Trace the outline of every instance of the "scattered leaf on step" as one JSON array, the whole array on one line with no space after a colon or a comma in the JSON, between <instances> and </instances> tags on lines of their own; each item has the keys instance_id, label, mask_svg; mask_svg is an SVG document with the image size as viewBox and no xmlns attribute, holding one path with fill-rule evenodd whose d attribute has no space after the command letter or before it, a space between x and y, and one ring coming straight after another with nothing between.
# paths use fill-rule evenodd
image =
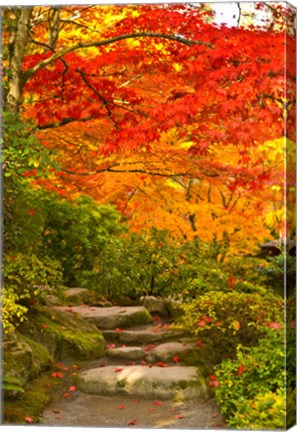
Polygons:
<instances>
[{"instance_id":1,"label":"scattered leaf on step","mask_svg":"<svg viewBox=\"0 0 297 432\"><path fill-rule=\"evenodd\" d=\"M125 406L123 405L119 405L118 408L119 409L121 410L125 408Z\"/></svg>"},{"instance_id":2,"label":"scattered leaf on step","mask_svg":"<svg viewBox=\"0 0 297 432\"><path fill-rule=\"evenodd\" d=\"M106 364L103 363L99 365L100 368L105 367L106 367Z\"/></svg>"},{"instance_id":3,"label":"scattered leaf on step","mask_svg":"<svg viewBox=\"0 0 297 432\"><path fill-rule=\"evenodd\" d=\"M70 313L74 312L73 311L73 309L71 308L67 308L66 311Z\"/></svg>"},{"instance_id":4,"label":"scattered leaf on step","mask_svg":"<svg viewBox=\"0 0 297 432\"><path fill-rule=\"evenodd\" d=\"M153 320L156 321L160 321L161 320L159 316L157 315L153 317Z\"/></svg>"},{"instance_id":5,"label":"scattered leaf on step","mask_svg":"<svg viewBox=\"0 0 297 432\"><path fill-rule=\"evenodd\" d=\"M146 365L148 363L144 360L141 360L140 364L142 365Z\"/></svg>"},{"instance_id":6,"label":"scattered leaf on step","mask_svg":"<svg viewBox=\"0 0 297 432\"><path fill-rule=\"evenodd\" d=\"M154 401L153 404L156 405L160 406L163 405L163 402L158 401Z\"/></svg>"},{"instance_id":7,"label":"scattered leaf on step","mask_svg":"<svg viewBox=\"0 0 297 432\"><path fill-rule=\"evenodd\" d=\"M127 346L124 344L122 344L121 347L123 347L123 348Z\"/></svg>"},{"instance_id":8,"label":"scattered leaf on step","mask_svg":"<svg viewBox=\"0 0 297 432\"><path fill-rule=\"evenodd\" d=\"M51 384L47 383L46 384L45 382L44 387L49 388L51 388Z\"/></svg>"},{"instance_id":9,"label":"scattered leaf on step","mask_svg":"<svg viewBox=\"0 0 297 432\"><path fill-rule=\"evenodd\" d=\"M172 410L170 411L175 412L177 409L173 407L173 408L170 409Z\"/></svg>"},{"instance_id":10,"label":"scattered leaf on step","mask_svg":"<svg viewBox=\"0 0 297 432\"><path fill-rule=\"evenodd\" d=\"M66 330L66 327L65 326L61 326L60 329L62 330Z\"/></svg>"},{"instance_id":11,"label":"scattered leaf on step","mask_svg":"<svg viewBox=\"0 0 297 432\"><path fill-rule=\"evenodd\" d=\"M170 327L170 325L168 324L164 324L163 327L165 329L169 329Z\"/></svg>"},{"instance_id":12,"label":"scattered leaf on step","mask_svg":"<svg viewBox=\"0 0 297 432\"><path fill-rule=\"evenodd\" d=\"M152 407L151 406L150 411L154 411L155 409L156 408Z\"/></svg>"},{"instance_id":13,"label":"scattered leaf on step","mask_svg":"<svg viewBox=\"0 0 297 432\"><path fill-rule=\"evenodd\" d=\"M138 364L134 361L127 363L127 365L134 365Z\"/></svg>"},{"instance_id":14,"label":"scattered leaf on step","mask_svg":"<svg viewBox=\"0 0 297 432\"><path fill-rule=\"evenodd\" d=\"M131 420L128 422L128 425L135 425L137 422L137 420L135 419Z\"/></svg>"},{"instance_id":15,"label":"scattered leaf on step","mask_svg":"<svg viewBox=\"0 0 297 432\"><path fill-rule=\"evenodd\" d=\"M30 417L27 416L24 418L27 423L33 423L33 419Z\"/></svg>"},{"instance_id":16,"label":"scattered leaf on step","mask_svg":"<svg viewBox=\"0 0 297 432\"><path fill-rule=\"evenodd\" d=\"M116 368L112 371L115 372L120 372L124 369L120 368Z\"/></svg>"},{"instance_id":17,"label":"scattered leaf on step","mask_svg":"<svg viewBox=\"0 0 297 432\"><path fill-rule=\"evenodd\" d=\"M213 418L216 418L221 414L217 413L213 415Z\"/></svg>"},{"instance_id":18,"label":"scattered leaf on step","mask_svg":"<svg viewBox=\"0 0 297 432\"><path fill-rule=\"evenodd\" d=\"M157 362L156 365L156 366L161 367L168 367L168 364L166 364L160 361L161 362Z\"/></svg>"},{"instance_id":19,"label":"scattered leaf on step","mask_svg":"<svg viewBox=\"0 0 297 432\"><path fill-rule=\"evenodd\" d=\"M77 390L76 386L73 385L69 387L69 391L74 392Z\"/></svg>"},{"instance_id":20,"label":"scattered leaf on step","mask_svg":"<svg viewBox=\"0 0 297 432\"><path fill-rule=\"evenodd\" d=\"M117 329L116 327L115 332L119 332L117 333L124 331L122 329L118 328Z\"/></svg>"},{"instance_id":21,"label":"scattered leaf on step","mask_svg":"<svg viewBox=\"0 0 297 432\"><path fill-rule=\"evenodd\" d=\"M109 344L108 346L107 344L107 349L113 349L117 346L114 344Z\"/></svg>"},{"instance_id":22,"label":"scattered leaf on step","mask_svg":"<svg viewBox=\"0 0 297 432\"><path fill-rule=\"evenodd\" d=\"M138 399L134 399L133 402L135 403L139 403L141 401Z\"/></svg>"},{"instance_id":23,"label":"scattered leaf on step","mask_svg":"<svg viewBox=\"0 0 297 432\"><path fill-rule=\"evenodd\" d=\"M185 417L185 416L181 414L177 415L176 414L175 418L180 419L186 418Z\"/></svg>"},{"instance_id":24,"label":"scattered leaf on step","mask_svg":"<svg viewBox=\"0 0 297 432\"><path fill-rule=\"evenodd\" d=\"M173 362L178 363L180 360L180 356L176 355L173 357Z\"/></svg>"},{"instance_id":25,"label":"scattered leaf on step","mask_svg":"<svg viewBox=\"0 0 297 432\"><path fill-rule=\"evenodd\" d=\"M68 371L70 369L67 367L63 367L62 370L64 371Z\"/></svg>"},{"instance_id":26,"label":"scattered leaf on step","mask_svg":"<svg viewBox=\"0 0 297 432\"><path fill-rule=\"evenodd\" d=\"M41 324L41 327L44 329L48 328L48 325L46 324Z\"/></svg>"},{"instance_id":27,"label":"scattered leaf on step","mask_svg":"<svg viewBox=\"0 0 297 432\"><path fill-rule=\"evenodd\" d=\"M64 393L64 397L69 398L67 397L71 397L71 394L69 393Z\"/></svg>"}]
</instances>

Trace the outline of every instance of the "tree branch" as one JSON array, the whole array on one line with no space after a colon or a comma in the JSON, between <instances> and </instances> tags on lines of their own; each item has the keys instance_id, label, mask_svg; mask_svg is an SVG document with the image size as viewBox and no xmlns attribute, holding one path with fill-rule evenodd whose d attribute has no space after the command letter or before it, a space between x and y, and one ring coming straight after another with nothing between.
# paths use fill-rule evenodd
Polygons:
<instances>
[{"instance_id":1,"label":"tree branch","mask_svg":"<svg viewBox=\"0 0 297 432\"><path fill-rule=\"evenodd\" d=\"M145 32L141 32L139 33L135 33L120 35L115 37L100 41L86 42L84 43L80 42L64 49L56 53L50 57L40 62L40 63L24 72L25 81L27 80L40 69L57 60L69 53L84 48L99 47L115 43L122 40L129 39L134 39L146 37L151 38L158 38L170 40L178 42L187 46L197 45L201 45L213 49L214 47L212 44L198 40L189 40L185 38L179 36L162 34L163 33Z\"/></svg>"}]
</instances>

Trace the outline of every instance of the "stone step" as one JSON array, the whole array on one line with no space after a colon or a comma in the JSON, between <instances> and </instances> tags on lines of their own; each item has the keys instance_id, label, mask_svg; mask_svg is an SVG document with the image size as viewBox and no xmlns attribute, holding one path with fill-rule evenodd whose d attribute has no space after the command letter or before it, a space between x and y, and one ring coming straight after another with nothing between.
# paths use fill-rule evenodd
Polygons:
<instances>
[{"instance_id":1,"label":"stone step","mask_svg":"<svg viewBox=\"0 0 297 432\"><path fill-rule=\"evenodd\" d=\"M109 349L106 354L108 355L106 356L112 359L124 359L131 360L135 361L143 359L146 355L146 351L141 347L137 347L131 346L133 347L121 347Z\"/></svg>"},{"instance_id":2,"label":"stone step","mask_svg":"<svg viewBox=\"0 0 297 432\"><path fill-rule=\"evenodd\" d=\"M84 305L79 306L60 306L55 308L57 309L78 315L83 319L96 325L100 330L107 330L119 328L125 328L147 324L153 321L151 316L147 309L141 306L133 306L125 307L115 306L103 308L101 307L95 307Z\"/></svg>"},{"instance_id":3,"label":"stone step","mask_svg":"<svg viewBox=\"0 0 297 432\"><path fill-rule=\"evenodd\" d=\"M169 399L182 400L194 398L205 398L207 395L207 387L203 378L197 367L185 366L159 367L113 365L89 370L78 374L75 378L75 382L79 390L89 394L106 395L127 395L135 398L150 399L160 399L167 400Z\"/></svg>"},{"instance_id":4,"label":"stone step","mask_svg":"<svg viewBox=\"0 0 297 432\"><path fill-rule=\"evenodd\" d=\"M149 350L147 357L147 362L152 362L161 361L166 363L175 361L178 362L180 357L184 357L188 352L194 348L194 344L185 342L175 342L171 342L163 343ZM177 355L178 359L174 360Z\"/></svg>"},{"instance_id":5,"label":"stone step","mask_svg":"<svg viewBox=\"0 0 297 432\"><path fill-rule=\"evenodd\" d=\"M167 341L179 339L189 335L186 330L178 328L163 327L159 328L158 326L148 326L141 328L136 329L114 330L103 330L102 332L105 339L108 343L113 342L111 343L126 344L136 346L142 346L150 344L163 343L167 342Z\"/></svg>"}]
</instances>

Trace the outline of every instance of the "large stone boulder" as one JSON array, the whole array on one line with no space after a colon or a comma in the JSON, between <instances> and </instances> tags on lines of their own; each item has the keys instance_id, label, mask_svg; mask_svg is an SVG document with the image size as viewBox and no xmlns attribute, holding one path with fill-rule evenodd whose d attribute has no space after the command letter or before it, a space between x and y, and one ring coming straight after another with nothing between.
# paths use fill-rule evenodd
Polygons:
<instances>
[{"instance_id":1,"label":"large stone boulder","mask_svg":"<svg viewBox=\"0 0 297 432\"><path fill-rule=\"evenodd\" d=\"M141 298L142 303L145 308L152 314L156 314L164 316L168 316L168 310L165 302L163 299L154 297L155 296L146 296Z\"/></svg>"},{"instance_id":2,"label":"large stone boulder","mask_svg":"<svg viewBox=\"0 0 297 432\"><path fill-rule=\"evenodd\" d=\"M103 395L125 395L147 399L153 398L164 399L187 399L195 397L205 398L207 392L207 388L204 380L197 367L174 366L165 368L142 366L114 366L92 369L81 373L75 378L78 388L85 393Z\"/></svg>"},{"instance_id":3,"label":"large stone boulder","mask_svg":"<svg viewBox=\"0 0 297 432\"><path fill-rule=\"evenodd\" d=\"M149 312L143 306L135 306L125 307L115 306L106 308L82 306L76 306L71 308L72 312L78 315L85 320L95 325L100 329L108 329L125 328L134 326L138 326L152 322L153 320ZM67 307L58 307L59 310L63 311L70 310Z\"/></svg>"},{"instance_id":4,"label":"large stone boulder","mask_svg":"<svg viewBox=\"0 0 297 432\"><path fill-rule=\"evenodd\" d=\"M69 312L63 311L56 308L49 308L50 307L38 307L35 312L30 315L30 319L19 327L19 331L23 334L27 336L45 347L52 355L61 360L69 359L86 360L99 358L103 356L105 352L105 341L101 333L96 326L84 320L72 313L69 307Z\"/></svg>"},{"instance_id":5,"label":"large stone boulder","mask_svg":"<svg viewBox=\"0 0 297 432\"><path fill-rule=\"evenodd\" d=\"M87 289L81 288L70 288L64 292L65 303L70 306L78 305L83 304L91 304L95 301L96 297L96 294Z\"/></svg>"},{"instance_id":6,"label":"large stone boulder","mask_svg":"<svg viewBox=\"0 0 297 432\"><path fill-rule=\"evenodd\" d=\"M179 300L175 300L170 297L168 297L165 301L167 309L168 309L169 315L175 319L181 317L184 313L184 311L182 306L182 302Z\"/></svg>"},{"instance_id":7,"label":"large stone boulder","mask_svg":"<svg viewBox=\"0 0 297 432\"><path fill-rule=\"evenodd\" d=\"M51 366L54 361L53 357L44 346L17 332L14 332L4 336L2 343L2 352L3 356L2 369L2 375L7 378L15 378L20 382L20 386L24 386L28 381L33 379Z\"/></svg>"},{"instance_id":8,"label":"large stone boulder","mask_svg":"<svg viewBox=\"0 0 297 432\"><path fill-rule=\"evenodd\" d=\"M190 346L189 344L181 342L168 342L159 345L153 348L149 353L147 359L150 362L161 361L166 363L174 361L175 356L179 357L187 352Z\"/></svg>"},{"instance_id":9,"label":"large stone boulder","mask_svg":"<svg viewBox=\"0 0 297 432\"><path fill-rule=\"evenodd\" d=\"M122 331L110 330L103 330L102 332L106 341L115 343L133 345L143 345L160 343L164 343L171 340L174 340L188 336L187 330L180 328L159 328L156 326L151 326L138 329L126 329Z\"/></svg>"}]
</instances>

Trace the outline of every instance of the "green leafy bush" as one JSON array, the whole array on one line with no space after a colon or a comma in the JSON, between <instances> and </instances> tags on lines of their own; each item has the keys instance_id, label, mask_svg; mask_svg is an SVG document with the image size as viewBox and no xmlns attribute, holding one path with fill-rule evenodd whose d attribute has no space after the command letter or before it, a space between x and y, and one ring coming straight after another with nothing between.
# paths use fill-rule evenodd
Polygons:
<instances>
[{"instance_id":1,"label":"green leafy bush","mask_svg":"<svg viewBox=\"0 0 297 432\"><path fill-rule=\"evenodd\" d=\"M208 348L212 350L214 364L220 362L224 356L235 356L237 345L251 346L256 345L259 339L263 334L265 327L262 325L272 322L282 322L284 311L282 298L274 295L268 294L264 296L256 293L250 294L233 291L229 292L215 291L211 291L186 304L183 305L184 313L180 319L180 323L190 330L192 334L201 338Z\"/></svg>"},{"instance_id":2,"label":"green leafy bush","mask_svg":"<svg viewBox=\"0 0 297 432\"><path fill-rule=\"evenodd\" d=\"M59 290L59 286L61 283L61 271L58 263L47 258L41 261L34 255L28 255L18 254L13 256L5 255L3 262L4 266L3 273L4 287L2 293L2 321L5 332L14 330L15 326L26 318L28 312L36 303L41 301L46 295L52 293L54 289L56 294Z\"/></svg>"},{"instance_id":3,"label":"green leafy bush","mask_svg":"<svg viewBox=\"0 0 297 432\"><path fill-rule=\"evenodd\" d=\"M285 275L286 277L286 285L287 293L290 294L295 291L296 281L296 258L288 255L278 255L280 256L271 257L267 259L267 263L263 267L259 268L259 274L266 277L266 284L275 290L278 294L284 295Z\"/></svg>"},{"instance_id":4,"label":"green leafy bush","mask_svg":"<svg viewBox=\"0 0 297 432\"><path fill-rule=\"evenodd\" d=\"M170 288L173 275L176 272L178 264L178 249L172 240L168 238L168 234L166 230L158 230L153 228L148 232L142 232L141 234L133 233L129 236L118 238L112 238L105 247L100 257L98 264L100 270L99 277L100 285L103 289L102 294L109 296L129 296L136 299L142 295L164 295Z\"/></svg>"},{"instance_id":5,"label":"green leafy bush","mask_svg":"<svg viewBox=\"0 0 297 432\"><path fill-rule=\"evenodd\" d=\"M256 347L248 347L238 346L236 358L225 360L215 368L215 375L216 379L215 394L220 410L225 417L230 427L240 429L285 429L285 377L284 362L285 358L284 351L284 334L282 324L272 323L271 328L266 327L265 335Z\"/></svg>"}]
</instances>

